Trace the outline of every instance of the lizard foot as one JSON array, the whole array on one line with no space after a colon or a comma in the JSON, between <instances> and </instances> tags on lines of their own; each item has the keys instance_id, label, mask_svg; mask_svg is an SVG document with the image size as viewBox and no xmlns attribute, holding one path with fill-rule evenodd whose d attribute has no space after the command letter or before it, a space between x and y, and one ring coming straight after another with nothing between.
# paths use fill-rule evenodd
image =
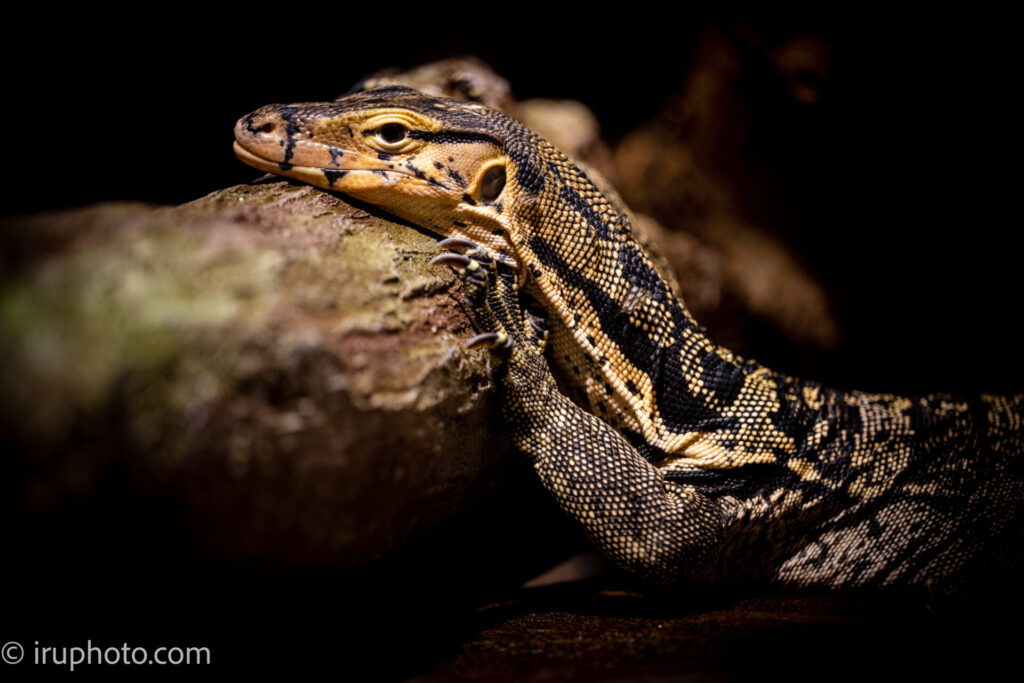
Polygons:
<instances>
[{"instance_id":1,"label":"lizard foot","mask_svg":"<svg viewBox=\"0 0 1024 683\"><path fill-rule=\"evenodd\" d=\"M485 347L504 357L511 349L530 350L535 355L542 353L548 337L546 312L537 305L522 307L515 283L516 273L514 268L497 259L482 246L463 238L448 238L438 242L438 247L447 250L430 261L431 265L447 265L453 267L463 283L474 326L481 333L467 342L466 348Z\"/></svg>"},{"instance_id":2,"label":"lizard foot","mask_svg":"<svg viewBox=\"0 0 1024 683\"><path fill-rule=\"evenodd\" d=\"M467 297L474 310L486 305L486 299L489 288L489 280L496 268L495 261L484 248L471 241L459 238L447 238L438 243L437 247L448 250L431 259L430 265L447 265L453 267L463 283ZM474 319L479 330L483 321Z\"/></svg>"}]
</instances>

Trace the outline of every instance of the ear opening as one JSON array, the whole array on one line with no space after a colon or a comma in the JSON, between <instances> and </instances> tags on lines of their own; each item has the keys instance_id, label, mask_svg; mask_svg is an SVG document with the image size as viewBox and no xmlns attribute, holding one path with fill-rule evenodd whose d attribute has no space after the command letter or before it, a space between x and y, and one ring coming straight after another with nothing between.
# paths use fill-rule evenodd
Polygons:
<instances>
[{"instance_id":1,"label":"ear opening","mask_svg":"<svg viewBox=\"0 0 1024 683\"><path fill-rule=\"evenodd\" d=\"M499 160L487 165L482 171L476 184L474 193L478 201L486 203L493 202L500 196L506 185L507 173L505 162Z\"/></svg>"}]
</instances>

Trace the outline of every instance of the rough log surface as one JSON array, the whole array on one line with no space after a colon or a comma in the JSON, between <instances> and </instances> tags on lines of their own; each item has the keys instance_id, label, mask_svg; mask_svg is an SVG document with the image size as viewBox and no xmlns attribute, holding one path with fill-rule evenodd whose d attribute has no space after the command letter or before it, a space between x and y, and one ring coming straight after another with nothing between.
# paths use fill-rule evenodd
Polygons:
<instances>
[{"instance_id":1,"label":"rough log surface","mask_svg":"<svg viewBox=\"0 0 1024 683\"><path fill-rule=\"evenodd\" d=\"M168 505L203 552L222 559L313 566L346 566L366 562L422 533L492 492L495 473L509 451L494 439L487 353L462 351L461 345L472 333L459 305L458 283L448 269L428 266L436 239L310 187L272 181L229 188L175 209L115 204L8 220L2 230L4 262L0 307L3 439L14 446L15 496L27 510L41 514L94 494L111 469L123 473L135 493Z\"/></svg>"}]
</instances>

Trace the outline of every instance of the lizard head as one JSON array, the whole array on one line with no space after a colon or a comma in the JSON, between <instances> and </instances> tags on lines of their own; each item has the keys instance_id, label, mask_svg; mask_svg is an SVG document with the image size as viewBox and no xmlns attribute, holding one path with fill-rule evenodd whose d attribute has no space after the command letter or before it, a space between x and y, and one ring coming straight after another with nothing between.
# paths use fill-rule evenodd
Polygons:
<instances>
[{"instance_id":1,"label":"lizard head","mask_svg":"<svg viewBox=\"0 0 1024 683\"><path fill-rule=\"evenodd\" d=\"M516 166L511 163L506 143L510 126L518 126L511 119L479 104L429 96L409 88L395 86L347 95L332 102L265 106L241 118L235 126L235 152L242 161L261 170L344 193L446 237L463 237L511 258L509 208L514 198Z\"/></svg>"}]
</instances>

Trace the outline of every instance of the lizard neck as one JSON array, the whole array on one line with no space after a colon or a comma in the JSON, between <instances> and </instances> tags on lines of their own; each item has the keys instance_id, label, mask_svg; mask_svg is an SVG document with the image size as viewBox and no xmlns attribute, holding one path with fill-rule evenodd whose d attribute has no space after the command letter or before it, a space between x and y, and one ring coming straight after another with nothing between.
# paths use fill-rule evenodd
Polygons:
<instances>
[{"instance_id":1,"label":"lizard neck","mask_svg":"<svg viewBox=\"0 0 1024 683\"><path fill-rule=\"evenodd\" d=\"M627 212L609 201L580 169L559 152L542 142L534 156L541 160L545 182L537 195L516 203L514 218L519 227L512 238L518 255L532 275L534 291L557 317L551 345L554 359L585 394L593 412L610 422L639 445L709 467L729 468L745 464L774 462L796 452L799 437L814 426L807 421L818 386L781 377L758 364L740 359L712 342L672 291L634 237ZM787 398L780 391L780 382L793 389ZM782 412L790 414L784 425L777 419Z\"/></svg>"}]
</instances>

